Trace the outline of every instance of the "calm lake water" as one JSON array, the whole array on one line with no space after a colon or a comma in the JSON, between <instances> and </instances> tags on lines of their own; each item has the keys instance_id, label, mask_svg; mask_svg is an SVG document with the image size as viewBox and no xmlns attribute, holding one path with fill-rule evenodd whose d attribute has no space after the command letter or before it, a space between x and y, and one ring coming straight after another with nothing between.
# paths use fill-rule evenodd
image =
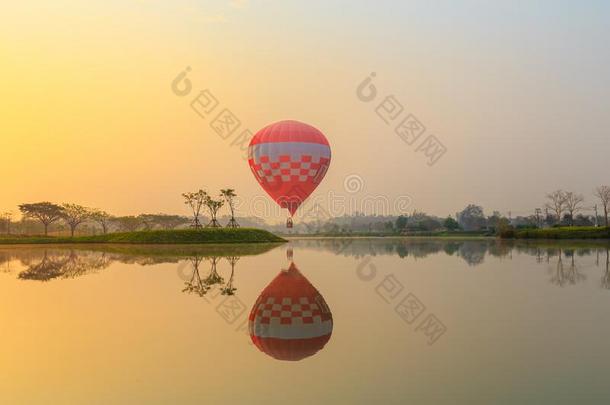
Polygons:
<instances>
[{"instance_id":1,"label":"calm lake water","mask_svg":"<svg viewBox=\"0 0 610 405\"><path fill-rule=\"evenodd\" d=\"M539 404L610 403L610 275L608 245L579 243L504 243L492 240L470 241L385 239L300 239L284 245L256 245L223 247L77 246L0 247L0 403L250 403L271 404L354 403ZM286 258L289 246L295 252L292 266Z\"/></svg>"}]
</instances>

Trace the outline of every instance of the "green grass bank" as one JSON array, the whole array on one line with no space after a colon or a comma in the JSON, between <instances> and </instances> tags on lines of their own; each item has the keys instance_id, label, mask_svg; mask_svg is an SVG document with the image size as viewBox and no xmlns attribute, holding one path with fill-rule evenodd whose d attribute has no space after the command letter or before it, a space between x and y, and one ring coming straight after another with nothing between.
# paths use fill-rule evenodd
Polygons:
<instances>
[{"instance_id":1,"label":"green grass bank","mask_svg":"<svg viewBox=\"0 0 610 405\"><path fill-rule=\"evenodd\" d=\"M81 243L154 244L216 244L249 243L273 243L284 242L287 241L267 231L253 228L206 228L202 229L160 230L112 233L102 235L71 237L20 236L0 236L0 244L48 244Z\"/></svg>"}]
</instances>

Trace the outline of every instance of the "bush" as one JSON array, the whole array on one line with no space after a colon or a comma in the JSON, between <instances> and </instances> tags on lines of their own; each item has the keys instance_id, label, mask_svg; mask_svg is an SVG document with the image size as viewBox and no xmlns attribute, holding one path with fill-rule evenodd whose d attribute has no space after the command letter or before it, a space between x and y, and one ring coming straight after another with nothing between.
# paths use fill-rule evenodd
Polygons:
<instances>
[{"instance_id":1,"label":"bush","mask_svg":"<svg viewBox=\"0 0 610 405\"><path fill-rule=\"evenodd\" d=\"M512 226L510 226L499 230L499 231L498 235L502 238L515 238L516 235L515 230Z\"/></svg>"}]
</instances>

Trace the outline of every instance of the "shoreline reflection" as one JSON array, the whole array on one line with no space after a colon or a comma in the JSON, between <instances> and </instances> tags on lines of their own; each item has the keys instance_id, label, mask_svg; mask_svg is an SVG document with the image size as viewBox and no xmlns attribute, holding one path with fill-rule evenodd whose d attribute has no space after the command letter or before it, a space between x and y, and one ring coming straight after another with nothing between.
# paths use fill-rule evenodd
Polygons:
<instances>
[{"instance_id":1,"label":"shoreline reflection","mask_svg":"<svg viewBox=\"0 0 610 405\"><path fill-rule=\"evenodd\" d=\"M257 244L253 245L226 245L200 246L192 245L173 246L143 245L64 245L42 246L0 246L0 273L15 274L18 280L46 282L54 280L71 279L101 272L113 263L135 264L143 266L170 263L179 264L178 270L180 278L185 281L184 292L197 294L203 297L214 286L219 287L219 294L232 295L236 294L235 277L236 264L241 257L262 254L284 245L280 244ZM591 266L601 268L599 286L610 291L610 241L528 241L414 239L402 238L348 239L331 238L321 239L292 239L291 244L297 249L332 253L339 256L361 259L378 256L395 256L417 260L436 255L445 255L461 259L471 267L481 266L488 259L513 260L513 254L532 256L537 264L548 268L550 284L562 287L579 284L588 279L583 270ZM223 276L218 272L217 265L223 259L229 263L231 271ZM594 256L593 264L583 265L581 258ZM205 262L209 263L209 273L202 275L201 268ZM191 273L184 269L186 263L190 263Z\"/></svg>"}]
</instances>

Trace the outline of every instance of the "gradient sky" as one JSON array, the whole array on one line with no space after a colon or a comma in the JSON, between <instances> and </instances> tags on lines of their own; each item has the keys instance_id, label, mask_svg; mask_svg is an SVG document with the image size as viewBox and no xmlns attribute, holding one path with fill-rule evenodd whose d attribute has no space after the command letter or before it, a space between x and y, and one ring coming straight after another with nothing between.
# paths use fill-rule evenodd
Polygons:
<instances>
[{"instance_id":1,"label":"gradient sky","mask_svg":"<svg viewBox=\"0 0 610 405\"><path fill-rule=\"evenodd\" d=\"M113 213L168 212L187 213L179 193L192 189L233 187L247 201L263 194L238 149L216 135L188 105L196 91L207 88L253 132L274 121L294 118L314 125L326 134L334 151L331 167L317 194L325 197L331 192L353 198L382 195L391 200L406 194L415 208L439 215L453 214L471 201L482 204L487 209L526 215L543 204L545 192L561 187L583 193L593 205L592 188L610 182L608 121L610 106L610 6L608 2L530 1L395 1L189 1L133 0L79 1L16 1L4 5L0 20L0 174L0 210L15 210L18 203L48 200L103 208ZM373 70L379 97L392 94L447 146L447 153L431 168L424 156L403 142L374 112L376 102L367 105L356 97L356 87ZM181 99L171 91L171 81L188 65L194 93ZM363 190L352 195L345 191L344 180L354 174L363 180Z\"/></svg>"}]
</instances>

